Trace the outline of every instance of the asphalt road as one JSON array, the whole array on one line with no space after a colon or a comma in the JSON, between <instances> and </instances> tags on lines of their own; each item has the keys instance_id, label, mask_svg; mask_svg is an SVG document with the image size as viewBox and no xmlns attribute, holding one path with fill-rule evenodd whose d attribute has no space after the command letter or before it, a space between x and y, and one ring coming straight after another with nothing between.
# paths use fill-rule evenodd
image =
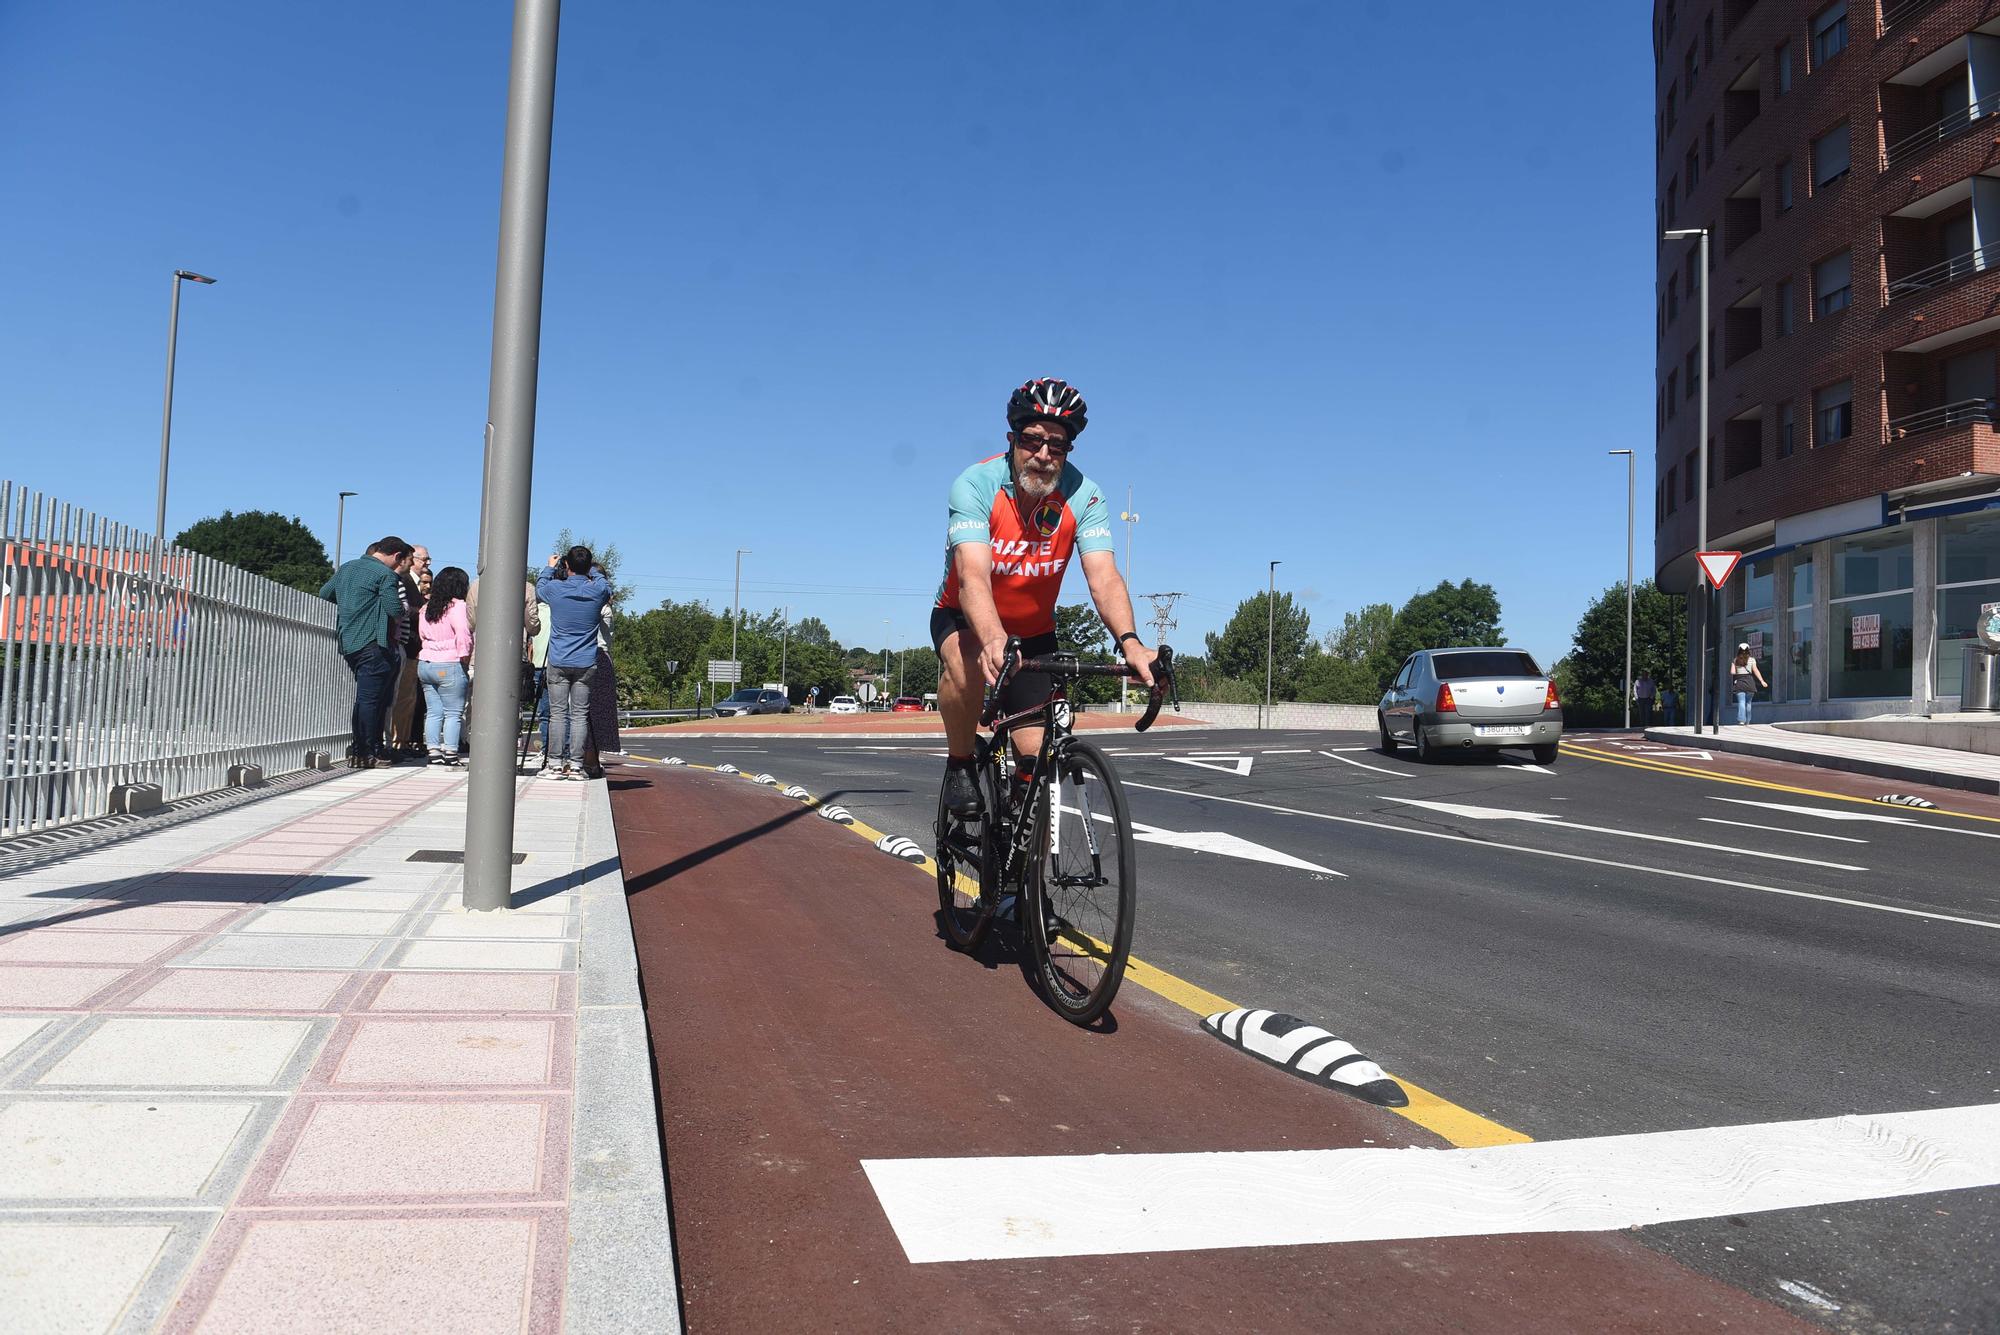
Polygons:
<instances>
[{"instance_id":1,"label":"asphalt road","mask_svg":"<svg viewBox=\"0 0 2000 1335\"><path fill-rule=\"evenodd\" d=\"M1546 770L1517 757L1468 756L1430 767L1380 753L1371 734L1202 731L1154 737L1109 734L1137 823L1169 833L1234 836L1226 853L1144 842L1136 957L1237 1004L1289 1012L1334 1031L1395 1074L1538 1141L2000 1103L2000 802L1955 794L1932 797L1971 818L1840 799L1897 785L1726 757L1656 759L1632 739L1585 739ZM2000 1327L2000 1188L1974 1188L1654 1226L1637 1236L1689 1265L1833 1330L1990 1331ZM942 744L911 740L627 735L631 752L767 772L928 847Z\"/></svg>"}]
</instances>

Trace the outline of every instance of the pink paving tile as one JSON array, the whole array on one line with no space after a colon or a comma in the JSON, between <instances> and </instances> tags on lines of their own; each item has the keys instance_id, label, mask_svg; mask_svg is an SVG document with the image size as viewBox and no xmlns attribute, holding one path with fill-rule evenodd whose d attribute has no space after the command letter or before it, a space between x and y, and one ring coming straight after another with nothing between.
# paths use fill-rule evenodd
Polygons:
<instances>
[{"instance_id":1,"label":"pink paving tile","mask_svg":"<svg viewBox=\"0 0 2000 1335\"><path fill-rule=\"evenodd\" d=\"M293 1102L239 1198L239 1205L388 1205L425 1201L441 1203L522 1203L567 1200L569 1139L567 1098L551 1095L392 1097L300 1095Z\"/></svg>"},{"instance_id":2,"label":"pink paving tile","mask_svg":"<svg viewBox=\"0 0 2000 1335\"><path fill-rule=\"evenodd\" d=\"M310 867L322 859L315 855L245 852L219 855L196 864L189 870L262 870L276 868Z\"/></svg>"},{"instance_id":3,"label":"pink paving tile","mask_svg":"<svg viewBox=\"0 0 2000 1335\"><path fill-rule=\"evenodd\" d=\"M457 1335L461 1332L520 1332L524 1335L548 1335L560 1328L566 1217L563 1211L543 1210L524 1214L428 1212L419 1217L289 1214L279 1217L233 1214L223 1221L164 1329L174 1335L259 1335L280 1327L290 1335L341 1335L354 1331L395 1331L402 1335Z\"/></svg>"},{"instance_id":4,"label":"pink paving tile","mask_svg":"<svg viewBox=\"0 0 2000 1335\"><path fill-rule=\"evenodd\" d=\"M193 932L209 929L241 911L228 905L168 903L122 903L108 911L99 911L87 917L66 916L61 925L66 928L80 930L145 930Z\"/></svg>"},{"instance_id":5,"label":"pink paving tile","mask_svg":"<svg viewBox=\"0 0 2000 1335\"><path fill-rule=\"evenodd\" d=\"M306 1085L346 1089L451 1089L501 1087L569 1086L571 1073L570 1020L550 1018L455 1017L451 1018L368 1018L343 1022Z\"/></svg>"},{"instance_id":6,"label":"pink paving tile","mask_svg":"<svg viewBox=\"0 0 2000 1335\"><path fill-rule=\"evenodd\" d=\"M84 1008L91 999L127 978L132 971L121 968L0 965L0 1010L43 1010Z\"/></svg>"},{"instance_id":7,"label":"pink paving tile","mask_svg":"<svg viewBox=\"0 0 2000 1335\"><path fill-rule=\"evenodd\" d=\"M197 969L163 969L156 980L118 1002L115 1009L151 1011L247 1011L254 1012L317 1011L330 1009L353 974L328 971Z\"/></svg>"},{"instance_id":8,"label":"pink paving tile","mask_svg":"<svg viewBox=\"0 0 2000 1335\"><path fill-rule=\"evenodd\" d=\"M574 1010L573 981L562 974L471 974L398 972L379 975L380 983L371 997L364 993L363 1009L380 1012L444 1012L455 1011L491 1013L565 1011Z\"/></svg>"},{"instance_id":9,"label":"pink paving tile","mask_svg":"<svg viewBox=\"0 0 2000 1335\"><path fill-rule=\"evenodd\" d=\"M151 932L75 931L41 927L0 940L0 963L143 964L195 939L187 935Z\"/></svg>"}]
</instances>

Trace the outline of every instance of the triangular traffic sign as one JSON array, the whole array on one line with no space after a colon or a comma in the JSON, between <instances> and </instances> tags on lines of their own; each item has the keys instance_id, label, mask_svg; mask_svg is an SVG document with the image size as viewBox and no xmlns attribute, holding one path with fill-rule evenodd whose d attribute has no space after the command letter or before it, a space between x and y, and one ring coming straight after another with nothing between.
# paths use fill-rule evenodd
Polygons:
<instances>
[{"instance_id":1,"label":"triangular traffic sign","mask_svg":"<svg viewBox=\"0 0 2000 1335\"><path fill-rule=\"evenodd\" d=\"M1743 553L1736 551L1711 551L1698 553L1697 560L1712 587L1721 588L1726 582Z\"/></svg>"}]
</instances>

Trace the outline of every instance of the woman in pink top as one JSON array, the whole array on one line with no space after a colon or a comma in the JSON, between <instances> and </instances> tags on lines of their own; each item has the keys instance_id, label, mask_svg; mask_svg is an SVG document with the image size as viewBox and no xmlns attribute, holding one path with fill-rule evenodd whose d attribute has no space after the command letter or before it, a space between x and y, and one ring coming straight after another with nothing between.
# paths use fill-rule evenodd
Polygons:
<instances>
[{"instance_id":1,"label":"woman in pink top","mask_svg":"<svg viewBox=\"0 0 2000 1335\"><path fill-rule=\"evenodd\" d=\"M418 677L425 699L425 743L432 765L462 766L459 751L473 641L466 599L470 584L466 570L448 566L436 575L418 626L421 642L418 658Z\"/></svg>"}]
</instances>

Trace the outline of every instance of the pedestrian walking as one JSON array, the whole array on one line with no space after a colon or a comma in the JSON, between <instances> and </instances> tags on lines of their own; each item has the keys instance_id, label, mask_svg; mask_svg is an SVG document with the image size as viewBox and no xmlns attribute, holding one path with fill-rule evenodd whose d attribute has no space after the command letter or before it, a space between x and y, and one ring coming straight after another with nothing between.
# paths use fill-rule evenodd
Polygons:
<instances>
[{"instance_id":1,"label":"pedestrian walking","mask_svg":"<svg viewBox=\"0 0 2000 1335\"><path fill-rule=\"evenodd\" d=\"M1642 671L1634 683L1633 691L1642 729L1652 726L1656 689L1655 682L1649 671Z\"/></svg>"},{"instance_id":2,"label":"pedestrian walking","mask_svg":"<svg viewBox=\"0 0 2000 1335\"><path fill-rule=\"evenodd\" d=\"M1678 697L1671 685L1662 685L1659 692L1660 704L1664 725L1670 727L1677 725L1677 717Z\"/></svg>"},{"instance_id":3,"label":"pedestrian walking","mask_svg":"<svg viewBox=\"0 0 2000 1335\"><path fill-rule=\"evenodd\" d=\"M336 628L339 648L355 679L355 699L351 717L350 768L367 769L394 759L380 750L384 712L390 702L401 657L391 638L392 622L403 606L398 574L407 567L411 547L392 535L372 544L364 555L342 565L320 591L320 597L331 599L337 606Z\"/></svg>"},{"instance_id":4,"label":"pedestrian walking","mask_svg":"<svg viewBox=\"0 0 2000 1335\"><path fill-rule=\"evenodd\" d=\"M446 567L433 579L432 592L418 621L421 642L417 673L424 700L424 743L430 764L454 767L461 766L460 744L474 640L465 598L471 583L463 568Z\"/></svg>"},{"instance_id":5,"label":"pedestrian walking","mask_svg":"<svg viewBox=\"0 0 2000 1335\"><path fill-rule=\"evenodd\" d=\"M549 569L539 575L535 592L549 607L552 626L546 679L551 721L549 748L551 759L543 774L550 779L584 780L581 761L587 738L592 681L597 672L597 643L601 613L609 601L609 583L595 566L591 551L579 544L560 557L550 556Z\"/></svg>"},{"instance_id":6,"label":"pedestrian walking","mask_svg":"<svg viewBox=\"0 0 2000 1335\"><path fill-rule=\"evenodd\" d=\"M1752 656L1747 641L1737 645L1737 653L1730 666L1729 673L1730 688L1736 707L1736 723L1741 726L1750 723L1753 694L1767 685L1758 664Z\"/></svg>"}]
</instances>

